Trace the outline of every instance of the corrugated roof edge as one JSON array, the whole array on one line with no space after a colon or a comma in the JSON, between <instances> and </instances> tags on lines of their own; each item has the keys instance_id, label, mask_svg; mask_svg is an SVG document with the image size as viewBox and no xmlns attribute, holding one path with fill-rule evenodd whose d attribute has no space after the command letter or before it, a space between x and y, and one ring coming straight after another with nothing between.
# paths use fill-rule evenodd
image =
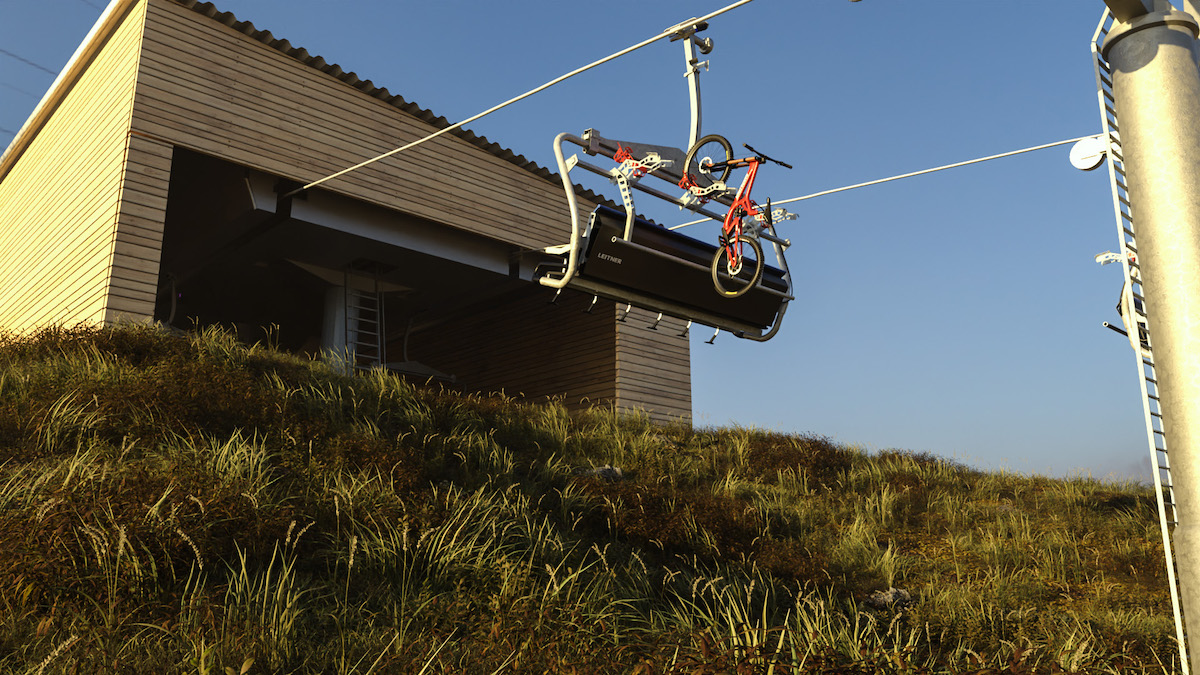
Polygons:
<instances>
[{"instance_id":1,"label":"corrugated roof edge","mask_svg":"<svg viewBox=\"0 0 1200 675\"><path fill-rule=\"evenodd\" d=\"M448 119L390 92L385 88L376 87L372 81L361 79L355 72L343 70L339 65L328 63L319 55L311 55L306 49L294 47L288 40L275 38L269 31L257 29L251 22L240 20L230 12L221 11L210 2L200 2L196 0L174 0L174 2L246 35L311 67L332 76L349 85L369 95L412 115L438 129L443 129L451 125ZM448 132L486 151L550 182L560 186L563 182L560 174L553 172L498 144L465 128L459 128ZM595 192L574 183L575 190L578 195L593 202L617 206L614 202Z\"/></svg>"}]
</instances>

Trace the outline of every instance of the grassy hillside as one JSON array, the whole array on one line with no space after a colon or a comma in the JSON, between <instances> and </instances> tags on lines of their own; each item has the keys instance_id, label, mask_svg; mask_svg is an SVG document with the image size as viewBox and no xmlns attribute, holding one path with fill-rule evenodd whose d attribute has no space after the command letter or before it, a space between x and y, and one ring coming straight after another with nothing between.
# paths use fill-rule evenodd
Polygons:
<instances>
[{"instance_id":1,"label":"grassy hillside","mask_svg":"<svg viewBox=\"0 0 1200 675\"><path fill-rule=\"evenodd\" d=\"M381 373L353 377L212 331L184 338L145 328L64 330L0 340L0 673L105 672L560 673L804 673L1171 672L1176 653L1153 493L1145 487L979 472L933 457L891 451L872 455L819 438L744 429L663 428L604 409L569 415L562 406L420 388Z\"/></svg>"}]
</instances>

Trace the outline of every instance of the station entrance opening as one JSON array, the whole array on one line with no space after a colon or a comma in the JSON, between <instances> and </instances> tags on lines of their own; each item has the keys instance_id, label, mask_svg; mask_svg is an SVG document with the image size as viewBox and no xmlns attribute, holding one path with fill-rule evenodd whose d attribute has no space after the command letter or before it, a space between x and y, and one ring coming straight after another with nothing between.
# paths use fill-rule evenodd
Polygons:
<instances>
[{"instance_id":1,"label":"station entrance opening","mask_svg":"<svg viewBox=\"0 0 1200 675\"><path fill-rule=\"evenodd\" d=\"M272 175L176 147L172 168L154 319L182 330L216 324L231 328L245 341L265 340L291 352L344 360L358 368L381 367L420 381L434 380L464 391L498 392L535 398L560 397L568 407L617 401L618 360L612 358L623 329L616 304L573 291L558 295L534 282L516 246L339 195L316 190L289 199L281 196L295 185ZM677 414L683 403L665 396L660 414Z\"/></svg>"}]
</instances>

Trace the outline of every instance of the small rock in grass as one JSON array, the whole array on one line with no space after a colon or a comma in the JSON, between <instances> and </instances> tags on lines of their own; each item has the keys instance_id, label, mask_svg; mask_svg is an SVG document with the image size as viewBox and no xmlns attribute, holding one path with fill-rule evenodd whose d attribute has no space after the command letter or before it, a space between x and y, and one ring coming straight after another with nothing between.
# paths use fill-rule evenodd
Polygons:
<instances>
[{"instance_id":1,"label":"small rock in grass","mask_svg":"<svg viewBox=\"0 0 1200 675\"><path fill-rule=\"evenodd\" d=\"M902 609L912 604L913 600L910 594L907 590L893 587L885 591L876 591L867 598L864 603L868 608L879 610L896 609Z\"/></svg>"},{"instance_id":2,"label":"small rock in grass","mask_svg":"<svg viewBox=\"0 0 1200 675\"><path fill-rule=\"evenodd\" d=\"M622 470L618 467L614 467L610 465L605 465L601 467L579 467L572 472L576 475L587 476L594 476L599 478L608 482L617 482L623 480L624 476Z\"/></svg>"}]
</instances>

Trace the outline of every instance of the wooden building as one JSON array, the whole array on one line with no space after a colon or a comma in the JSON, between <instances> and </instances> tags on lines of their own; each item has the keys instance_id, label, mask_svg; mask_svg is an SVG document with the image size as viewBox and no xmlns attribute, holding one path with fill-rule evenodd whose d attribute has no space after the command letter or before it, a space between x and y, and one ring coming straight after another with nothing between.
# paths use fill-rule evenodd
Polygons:
<instances>
[{"instance_id":1,"label":"wooden building","mask_svg":"<svg viewBox=\"0 0 1200 675\"><path fill-rule=\"evenodd\" d=\"M533 282L530 252L568 240L569 220L560 177L469 131L459 130L288 199L290 190L448 126L444 119L206 3L189 0L114 0L0 159L0 328L21 332L47 325L155 320L185 328L215 323L233 326L251 340L270 325L282 347L313 352L346 346L397 369L450 375L464 390L561 397L569 404L610 402L625 408L645 408L658 420L690 417L690 351L680 323L665 321L654 331L648 316L600 302L586 314L591 299L567 291L552 305L553 292ZM600 197L579 189L583 209L591 209Z\"/></svg>"}]
</instances>

